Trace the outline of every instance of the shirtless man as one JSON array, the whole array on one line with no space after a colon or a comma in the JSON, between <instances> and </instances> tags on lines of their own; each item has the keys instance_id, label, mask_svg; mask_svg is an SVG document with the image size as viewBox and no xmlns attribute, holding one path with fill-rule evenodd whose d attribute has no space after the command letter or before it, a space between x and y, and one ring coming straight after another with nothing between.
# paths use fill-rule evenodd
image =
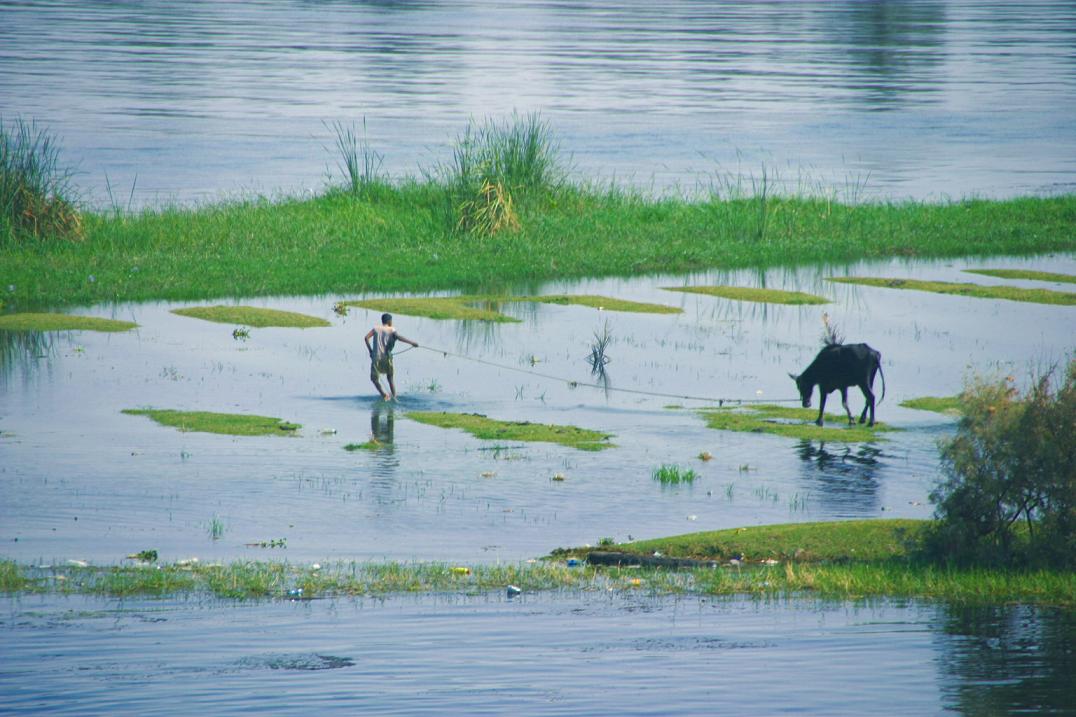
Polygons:
<instances>
[{"instance_id":1,"label":"shirtless man","mask_svg":"<svg viewBox=\"0 0 1076 717\"><path fill-rule=\"evenodd\" d=\"M398 340L418 348L417 343L400 335L392 325L392 318L391 314L386 313L381 315L381 324L372 328L364 338L365 343L371 358L370 378L378 392L385 401L394 400L396 395L392 357L392 350ZM389 394L383 390L379 379L379 374L386 374L389 388Z\"/></svg>"}]
</instances>

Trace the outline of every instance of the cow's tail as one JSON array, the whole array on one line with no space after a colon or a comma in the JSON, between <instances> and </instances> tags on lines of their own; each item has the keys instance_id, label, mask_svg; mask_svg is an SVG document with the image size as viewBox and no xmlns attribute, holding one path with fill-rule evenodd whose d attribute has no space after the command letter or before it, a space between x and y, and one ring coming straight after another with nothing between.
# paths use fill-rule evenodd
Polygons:
<instances>
[{"instance_id":1,"label":"cow's tail","mask_svg":"<svg viewBox=\"0 0 1076 717\"><path fill-rule=\"evenodd\" d=\"M882 393L877 403L881 403L884 399L885 393L885 383L884 372L882 369L882 365L880 353L877 356L877 363L878 371L881 376L882 384Z\"/></svg>"}]
</instances>

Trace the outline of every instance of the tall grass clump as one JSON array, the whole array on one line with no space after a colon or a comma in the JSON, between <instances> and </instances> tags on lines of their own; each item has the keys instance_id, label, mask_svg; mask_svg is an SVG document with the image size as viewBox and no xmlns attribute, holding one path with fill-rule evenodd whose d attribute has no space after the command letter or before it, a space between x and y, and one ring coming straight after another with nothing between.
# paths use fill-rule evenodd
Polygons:
<instances>
[{"instance_id":1,"label":"tall grass clump","mask_svg":"<svg viewBox=\"0 0 1076 717\"><path fill-rule=\"evenodd\" d=\"M450 164L441 168L442 179L448 188L455 212L457 229L478 235L491 236L503 230L515 231L520 228L516 201L525 201L553 192L563 184L565 173L558 156L559 150L548 124L535 112L524 116L515 115L503 122L489 120L479 125L471 124L457 141Z\"/></svg>"},{"instance_id":2,"label":"tall grass clump","mask_svg":"<svg viewBox=\"0 0 1076 717\"><path fill-rule=\"evenodd\" d=\"M931 495L938 521L927 541L927 551L938 559L965 564L1076 568L1076 361L1070 361L1060 385L1055 385L1055 368L1038 377L1023 395L1014 387L1012 377L991 381L976 378L961 396L962 415L956 436L942 444L941 456L945 478Z\"/></svg>"},{"instance_id":3,"label":"tall grass clump","mask_svg":"<svg viewBox=\"0 0 1076 717\"><path fill-rule=\"evenodd\" d=\"M354 125L347 125L339 121L326 126L334 132L338 164L347 181L347 191L354 196L368 197L373 189L386 184L381 173L384 160L384 155L372 149L367 139L365 118L363 118L361 139Z\"/></svg>"},{"instance_id":4,"label":"tall grass clump","mask_svg":"<svg viewBox=\"0 0 1076 717\"><path fill-rule=\"evenodd\" d=\"M23 239L40 239L50 237L80 239L83 235L82 219L72 200L71 171L62 167L59 160L59 147L53 135L46 129L38 127L36 123L17 118L8 125L0 119L0 241L11 242Z\"/></svg>"}]
</instances>

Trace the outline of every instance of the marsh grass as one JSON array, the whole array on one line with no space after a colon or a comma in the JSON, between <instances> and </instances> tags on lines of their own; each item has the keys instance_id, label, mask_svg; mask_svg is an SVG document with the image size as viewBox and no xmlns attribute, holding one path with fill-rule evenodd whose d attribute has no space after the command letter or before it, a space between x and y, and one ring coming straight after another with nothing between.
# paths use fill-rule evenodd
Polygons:
<instances>
[{"instance_id":1,"label":"marsh grass","mask_svg":"<svg viewBox=\"0 0 1076 717\"><path fill-rule=\"evenodd\" d=\"M26 239L39 240L47 238L80 239L84 236L82 218L74 203L74 190L71 182L72 172L62 167L59 160L60 150L53 134L35 123L16 118L13 122L5 123L0 117L0 245Z\"/></svg>"},{"instance_id":2,"label":"marsh grass","mask_svg":"<svg viewBox=\"0 0 1076 717\"><path fill-rule=\"evenodd\" d=\"M76 331L121 332L136 328L137 324L132 322L94 317L52 313L17 313L13 314L0 315L0 331L37 332L62 331Z\"/></svg>"},{"instance_id":3,"label":"marsh grass","mask_svg":"<svg viewBox=\"0 0 1076 717\"><path fill-rule=\"evenodd\" d=\"M279 418L248 414L235 414L157 409L123 409L122 414L148 417L161 425L172 427L184 432L203 432L238 436L295 435L301 425L286 422Z\"/></svg>"},{"instance_id":4,"label":"marsh grass","mask_svg":"<svg viewBox=\"0 0 1076 717\"><path fill-rule=\"evenodd\" d=\"M969 269L964 272L1005 279L1021 279L1062 283L1076 283L1076 275L1029 270L1005 269Z\"/></svg>"},{"instance_id":5,"label":"marsh grass","mask_svg":"<svg viewBox=\"0 0 1076 717\"><path fill-rule=\"evenodd\" d=\"M951 416L958 416L962 415L960 396L948 396L946 397L923 397L908 399L900 403L901 406L918 410L930 411Z\"/></svg>"},{"instance_id":6,"label":"marsh grass","mask_svg":"<svg viewBox=\"0 0 1076 717\"><path fill-rule=\"evenodd\" d=\"M662 287L666 290L706 295L741 301L795 305L808 305L830 303L829 299L797 291L786 291L770 289L728 286L697 286L695 287Z\"/></svg>"},{"instance_id":7,"label":"marsh grass","mask_svg":"<svg viewBox=\"0 0 1076 717\"><path fill-rule=\"evenodd\" d=\"M876 422L872 428L864 424L847 425L847 416L825 413L826 426L820 427L814 424L817 414L815 409L785 407L767 404L749 406L703 409L698 411L709 428L738 432L762 433L803 440L842 442L869 442L886 440L881 434L888 431L898 430L880 422Z\"/></svg>"},{"instance_id":8,"label":"marsh grass","mask_svg":"<svg viewBox=\"0 0 1076 717\"><path fill-rule=\"evenodd\" d=\"M362 121L362 133L360 137L354 124L348 125L338 121L325 126L333 131L339 167L347 181L347 189L354 196L368 196L375 187L384 187L387 183L381 174L384 159L384 155L372 149L367 139L365 117Z\"/></svg>"},{"instance_id":9,"label":"marsh grass","mask_svg":"<svg viewBox=\"0 0 1076 717\"><path fill-rule=\"evenodd\" d=\"M691 468L685 469L677 465L664 464L652 471L652 478L664 485L672 485L684 483L693 483L700 475Z\"/></svg>"},{"instance_id":10,"label":"marsh grass","mask_svg":"<svg viewBox=\"0 0 1076 717\"><path fill-rule=\"evenodd\" d=\"M374 451L379 450L384 447L384 444L374 439L372 439L363 443L348 443L343 447L347 452L364 451Z\"/></svg>"},{"instance_id":11,"label":"marsh grass","mask_svg":"<svg viewBox=\"0 0 1076 717\"><path fill-rule=\"evenodd\" d=\"M263 308L244 306L210 306L206 307L194 307L172 310L173 314L219 323L238 324L258 328L272 327L301 328L323 327L330 326L330 322L320 318L299 313Z\"/></svg>"},{"instance_id":12,"label":"marsh grass","mask_svg":"<svg viewBox=\"0 0 1076 717\"><path fill-rule=\"evenodd\" d=\"M680 308L657 304L631 301L597 295L480 295L476 294L441 297L387 297L341 302L349 306L355 306L381 312L429 318L440 320L471 320L508 323L520 321L501 312L499 307L504 304L515 303L543 303L559 305L576 305L607 311L662 314L677 314L682 312Z\"/></svg>"},{"instance_id":13,"label":"marsh grass","mask_svg":"<svg viewBox=\"0 0 1076 717\"><path fill-rule=\"evenodd\" d=\"M566 425L544 424L495 420L479 414L409 411L405 416L418 422L443 428L459 428L480 439L487 440L538 442L554 443L581 450L598 451L615 446L609 441L611 434Z\"/></svg>"},{"instance_id":14,"label":"marsh grass","mask_svg":"<svg viewBox=\"0 0 1076 717\"><path fill-rule=\"evenodd\" d=\"M891 278L853 277L831 277L829 281L885 288L904 289L988 299L998 299L1023 302L1070 306L1076 305L1076 293L1054 291L1045 289L1029 289L1005 286L989 286L976 284Z\"/></svg>"}]
</instances>

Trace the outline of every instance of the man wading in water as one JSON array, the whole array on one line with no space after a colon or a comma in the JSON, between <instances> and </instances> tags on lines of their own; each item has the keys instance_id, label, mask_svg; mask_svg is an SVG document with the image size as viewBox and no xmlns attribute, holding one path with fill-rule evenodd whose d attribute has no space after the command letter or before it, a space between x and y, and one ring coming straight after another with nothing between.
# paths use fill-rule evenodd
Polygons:
<instances>
[{"instance_id":1,"label":"man wading in water","mask_svg":"<svg viewBox=\"0 0 1076 717\"><path fill-rule=\"evenodd\" d=\"M396 390L394 384L394 373L391 353L397 341L402 341L414 347L419 347L417 343L400 335L392 325L392 318L391 314L386 313L381 316L381 325L376 326L369 331L364 340L371 357L370 379L381 396L385 401L394 400L396 396ZM389 388L388 394L383 390L379 380L379 374L386 374Z\"/></svg>"}]
</instances>

